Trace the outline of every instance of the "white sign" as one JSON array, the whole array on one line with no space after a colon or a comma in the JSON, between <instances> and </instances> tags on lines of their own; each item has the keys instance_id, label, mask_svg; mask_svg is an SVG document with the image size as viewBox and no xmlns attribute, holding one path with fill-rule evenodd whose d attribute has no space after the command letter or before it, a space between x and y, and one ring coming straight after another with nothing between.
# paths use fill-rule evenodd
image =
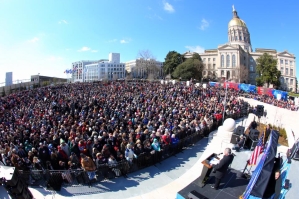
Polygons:
<instances>
[{"instance_id":1,"label":"white sign","mask_svg":"<svg viewBox=\"0 0 299 199\"><path fill-rule=\"evenodd\" d=\"M207 84L203 84L203 88L207 89L205 88L207 88Z\"/></svg>"},{"instance_id":2,"label":"white sign","mask_svg":"<svg viewBox=\"0 0 299 199\"><path fill-rule=\"evenodd\" d=\"M164 84L164 80L161 80L161 84Z\"/></svg>"},{"instance_id":3,"label":"white sign","mask_svg":"<svg viewBox=\"0 0 299 199\"><path fill-rule=\"evenodd\" d=\"M281 100L281 94L277 94L277 100Z\"/></svg>"},{"instance_id":4,"label":"white sign","mask_svg":"<svg viewBox=\"0 0 299 199\"><path fill-rule=\"evenodd\" d=\"M200 85L200 83L196 83L196 87L199 87Z\"/></svg>"},{"instance_id":5,"label":"white sign","mask_svg":"<svg viewBox=\"0 0 299 199\"><path fill-rule=\"evenodd\" d=\"M176 82L176 80L172 80L173 86Z\"/></svg>"},{"instance_id":6,"label":"white sign","mask_svg":"<svg viewBox=\"0 0 299 199\"><path fill-rule=\"evenodd\" d=\"M190 81L187 81L186 84L186 86L190 86Z\"/></svg>"}]
</instances>

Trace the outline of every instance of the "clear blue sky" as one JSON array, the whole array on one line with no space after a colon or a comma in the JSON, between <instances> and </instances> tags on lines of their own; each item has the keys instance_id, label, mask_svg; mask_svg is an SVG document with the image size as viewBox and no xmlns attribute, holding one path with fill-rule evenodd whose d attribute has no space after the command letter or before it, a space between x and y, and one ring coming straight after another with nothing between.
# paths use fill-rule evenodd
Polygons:
<instances>
[{"instance_id":1,"label":"clear blue sky","mask_svg":"<svg viewBox=\"0 0 299 199\"><path fill-rule=\"evenodd\" d=\"M136 58L139 50L150 50L159 61L163 61L167 53L173 50L183 53L189 50L201 52L205 49L217 48L218 44L223 44L227 42L228 23L232 17L232 5L234 4L239 15L246 23L249 29L253 48L272 48L282 51L286 50L298 56L299 52L298 38L299 32L299 2L295 0L282 1L258 0L251 1L213 0L91 0L53 0L49 1L39 0L0 0L0 83L5 81L5 72L13 71L13 80L22 79L29 79L30 75L37 74L61 77L66 77L63 71L70 69L72 62L82 60L93 60L107 58L110 52L116 52L121 54L121 61L125 62ZM297 65L297 77L299 74L298 63Z\"/></svg>"}]
</instances>

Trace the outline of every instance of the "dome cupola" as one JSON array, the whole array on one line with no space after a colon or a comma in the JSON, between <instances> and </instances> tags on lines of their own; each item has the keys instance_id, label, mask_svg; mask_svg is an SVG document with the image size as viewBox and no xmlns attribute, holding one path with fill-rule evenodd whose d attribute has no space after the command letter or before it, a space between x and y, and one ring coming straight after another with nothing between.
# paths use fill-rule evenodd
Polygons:
<instances>
[{"instance_id":1,"label":"dome cupola","mask_svg":"<svg viewBox=\"0 0 299 199\"><path fill-rule=\"evenodd\" d=\"M250 34L247 27L246 23L241 19L239 17L236 10L235 9L233 5L233 18L229 21L228 26L228 39L230 44L237 44L241 46L244 50L252 52L250 37Z\"/></svg>"}]
</instances>

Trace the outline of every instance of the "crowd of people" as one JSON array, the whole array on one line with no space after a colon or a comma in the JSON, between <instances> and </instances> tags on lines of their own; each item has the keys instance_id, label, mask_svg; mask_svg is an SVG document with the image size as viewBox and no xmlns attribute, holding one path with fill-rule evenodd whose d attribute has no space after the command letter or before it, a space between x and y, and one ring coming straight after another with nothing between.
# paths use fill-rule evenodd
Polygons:
<instances>
[{"instance_id":1,"label":"crowd of people","mask_svg":"<svg viewBox=\"0 0 299 199\"><path fill-rule=\"evenodd\" d=\"M246 95L248 97L265 103L282 108L294 111L298 111L299 110L299 106L296 106L294 100L289 99L287 100L281 100L275 99L275 97L274 96L264 95L260 95L256 93L251 93Z\"/></svg>"},{"instance_id":2,"label":"crowd of people","mask_svg":"<svg viewBox=\"0 0 299 199\"><path fill-rule=\"evenodd\" d=\"M103 164L115 164L120 161L125 161L132 165L133 160L141 154L151 154L161 151L168 146L175 145L182 136L210 127L216 121L221 121L224 110L226 115L240 113L244 107L249 108L244 101L238 99L239 92L228 88L226 108L224 108L225 91L223 88L207 87L192 85L188 86L184 83L168 84L162 84L158 82L126 82L110 82L76 83L45 87L14 93L0 99L0 164L16 167L20 170L64 170L81 168L88 172L90 178L94 178L94 171Z\"/></svg>"}]
</instances>

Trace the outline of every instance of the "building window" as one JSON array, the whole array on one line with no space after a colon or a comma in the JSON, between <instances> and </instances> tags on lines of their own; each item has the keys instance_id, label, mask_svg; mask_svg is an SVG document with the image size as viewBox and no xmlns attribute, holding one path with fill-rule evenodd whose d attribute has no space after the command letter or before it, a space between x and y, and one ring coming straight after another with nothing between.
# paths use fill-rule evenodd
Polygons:
<instances>
[{"instance_id":1,"label":"building window","mask_svg":"<svg viewBox=\"0 0 299 199\"><path fill-rule=\"evenodd\" d=\"M251 56L250 61L251 62L255 61L254 60Z\"/></svg>"},{"instance_id":2,"label":"building window","mask_svg":"<svg viewBox=\"0 0 299 199\"><path fill-rule=\"evenodd\" d=\"M224 67L224 55L221 55L221 67Z\"/></svg>"},{"instance_id":3,"label":"building window","mask_svg":"<svg viewBox=\"0 0 299 199\"><path fill-rule=\"evenodd\" d=\"M281 76L280 81L283 85L284 83L284 78L282 77Z\"/></svg>"},{"instance_id":4,"label":"building window","mask_svg":"<svg viewBox=\"0 0 299 199\"><path fill-rule=\"evenodd\" d=\"M237 35L236 37L235 35L235 41L239 40L238 39Z\"/></svg>"},{"instance_id":5,"label":"building window","mask_svg":"<svg viewBox=\"0 0 299 199\"><path fill-rule=\"evenodd\" d=\"M285 75L288 75L288 68L286 68L285 71Z\"/></svg>"},{"instance_id":6,"label":"building window","mask_svg":"<svg viewBox=\"0 0 299 199\"><path fill-rule=\"evenodd\" d=\"M216 64L213 64L213 70L215 70L216 66Z\"/></svg>"},{"instance_id":7,"label":"building window","mask_svg":"<svg viewBox=\"0 0 299 199\"><path fill-rule=\"evenodd\" d=\"M208 63L210 60L210 58L208 58Z\"/></svg>"},{"instance_id":8,"label":"building window","mask_svg":"<svg viewBox=\"0 0 299 199\"><path fill-rule=\"evenodd\" d=\"M207 61L206 60L206 58L203 58L203 62Z\"/></svg>"},{"instance_id":9,"label":"building window","mask_svg":"<svg viewBox=\"0 0 299 199\"><path fill-rule=\"evenodd\" d=\"M203 75L205 76L206 75L206 71L203 71Z\"/></svg>"},{"instance_id":10,"label":"building window","mask_svg":"<svg viewBox=\"0 0 299 199\"><path fill-rule=\"evenodd\" d=\"M250 65L250 72L251 72L255 71L253 69L253 67L254 66Z\"/></svg>"},{"instance_id":11,"label":"building window","mask_svg":"<svg viewBox=\"0 0 299 199\"><path fill-rule=\"evenodd\" d=\"M290 66L293 66L293 61L290 61Z\"/></svg>"},{"instance_id":12,"label":"building window","mask_svg":"<svg viewBox=\"0 0 299 199\"><path fill-rule=\"evenodd\" d=\"M231 41L234 41L234 37L232 35L231 37Z\"/></svg>"},{"instance_id":13,"label":"building window","mask_svg":"<svg viewBox=\"0 0 299 199\"><path fill-rule=\"evenodd\" d=\"M285 60L285 65L288 65L288 60Z\"/></svg>"},{"instance_id":14,"label":"building window","mask_svg":"<svg viewBox=\"0 0 299 199\"><path fill-rule=\"evenodd\" d=\"M287 85L289 82L288 80L290 79L286 78L285 80L287 81L285 81Z\"/></svg>"},{"instance_id":15,"label":"building window","mask_svg":"<svg viewBox=\"0 0 299 199\"><path fill-rule=\"evenodd\" d=\"M221 76L224 76L224 70L221 70Z\"/></svg>"},{"instance_id":16,"label":"building window","mask_svg":"<svg viewBox=\"0 0 299 199\"><path fill-rule=\"evenodd\" d=\"M235 67L236 66L236 62L235 55L232 55L232 67Z\"/></svg>"},{"instance_id":17,"label":"building window","mask_svg":"<svg viewBox=\"0 0 299 199\"><path fill-rule=\"evenodd\" d=\"M293 69L290 69L290 76L293 76Z\"/></svg>"},{"instance_id":18,"label":"building window","mask_svg":"<svg viewBox=\"0 0 299 199\"><path fill-rule=\"evenodd\" d=\"M280 64L283 64L283 59L280 59Z\"/></svg>"},{"instance_id":19,"label":"building window","mask_svg":"<svg viewBox=\"0 0 299 199\"><path fill-rule=\"evenodd\" d=\"M216 61L216 58L213 58L213 61Z\"/></svg>"},{"instance_id":20,"label":"building window","mask_svg":"<svg viewBox=\"0 0 299 199\"><path fill-rule=\"evenodd\" d=\"M293 79L290 79L290 85L293 85L294 81L293 83Z\"/></svg>"},{"instance_id":21,"label":"building window","mask_svg":"<svg viewBox=\"0 0 299 199\"><path fill-rule=\"evenodd\" d=\"M281 71L280 69L282 75L284 72L284 67L281 67Z\"/></svg>"},{"instance_id":22,"label":"building window","mask_svg":"<svg viewBox=\"0 0 299 199\"><path fill-rule=\"evenodd\" d=\"M230 67L230 56L228 54L226 57L226 67Z\"/></svg>"},{"instance_id":23,"label":"building window","mask_svg":"<svg viewBox=\"0 0 299 199\"><path fill-rule=\"evenodd\" d=\"M246 37L244 37L244 41L246 41Z\"/></svg>"},{"instance_id":24,"label":"building window","mask_svg":"<svg viewBox=\"0 0 299 199\"><path fill-rule=\"evenodd\" d=\"M242 41L242 37L240 35L239 40Z\"/></svg>"}]
</instances>

